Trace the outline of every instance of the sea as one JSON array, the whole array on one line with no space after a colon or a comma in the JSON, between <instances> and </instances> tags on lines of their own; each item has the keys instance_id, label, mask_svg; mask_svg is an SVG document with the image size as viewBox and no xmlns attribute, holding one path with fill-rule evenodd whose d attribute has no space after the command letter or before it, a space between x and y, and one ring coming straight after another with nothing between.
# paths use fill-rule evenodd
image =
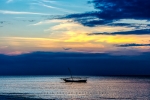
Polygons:
<instances>
[{"instance_id":1,"label":"sea","mask_svg":"<svg viewBox=\"0 0 150 100\"><path fill-rule=\"evenodd\" d=\"M65 78L70 76L0 76L0 95L3 96L12 96L30 98L42 100L150 100L150 78L146 77L118 77L112 76L114 77L108 76L79 76L82 77L88 77L87 79L87 83L67 83L60 79Z\"/></svg>"}]
</instances>

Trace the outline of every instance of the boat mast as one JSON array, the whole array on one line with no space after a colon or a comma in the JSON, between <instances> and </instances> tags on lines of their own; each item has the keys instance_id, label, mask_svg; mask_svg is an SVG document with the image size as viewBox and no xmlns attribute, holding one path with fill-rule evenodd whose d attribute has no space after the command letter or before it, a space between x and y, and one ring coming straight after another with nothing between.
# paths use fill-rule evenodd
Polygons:
<instances>
[{"instance_id":1,"label":"boat mast","mask_svg":"<svg viewBox=\"0 0 150 100\"><path fill-rule=\"evenodd\" d=\"M69 71L72 79L73 80L72 74L70 69L68 68Z\"/></svg>"}]
</instances>

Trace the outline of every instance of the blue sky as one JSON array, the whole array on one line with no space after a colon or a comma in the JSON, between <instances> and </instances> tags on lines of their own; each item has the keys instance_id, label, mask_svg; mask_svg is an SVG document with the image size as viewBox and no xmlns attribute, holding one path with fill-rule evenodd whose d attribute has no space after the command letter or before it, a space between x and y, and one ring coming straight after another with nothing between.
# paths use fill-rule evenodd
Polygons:
<instances>
[{"instance_id":1,"label":"blue sky","mask_svg":"<svg viewBox=\"0 0 150 100\"><path fill-rule=\"evenodd\" d=\"M32 37L36 37L43 36L43 35L42 31L52 25L51 24L38 27L31 26L31 24L33 24L42 21L47 20L53 16L62 15L73 13L88 11L94 9L91 7L83 7L83 5L88 5L86 0L79 1L73 0L70 2L68 2L68 0L28 0L1 0L0 7L0 21L3 22L3 25L1 25L1 36L14 36L14 37L18 36L23 37L21 36ZM76 4L78 5L73 5ZM10 31L11 30L13 31Z\"/></svg>"}]
</instances>

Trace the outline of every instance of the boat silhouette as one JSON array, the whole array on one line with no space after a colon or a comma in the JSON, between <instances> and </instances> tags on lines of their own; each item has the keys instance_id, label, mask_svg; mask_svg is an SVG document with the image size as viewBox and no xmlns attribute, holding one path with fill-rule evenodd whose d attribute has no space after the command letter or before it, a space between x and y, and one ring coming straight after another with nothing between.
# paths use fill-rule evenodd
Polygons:
<instances>
[{"instance_id":1,"label":"boat silhouette","mask_svg":"<svg viewBox=\"0 0 150 100\"><path fill-rule=\"evenodd\" d=\"M66 82L87 82L87 78L75 77L73 77L70 69L68 68L69 71L71 76L70 78L60 78Z\"/></svg>"}]
</instances>

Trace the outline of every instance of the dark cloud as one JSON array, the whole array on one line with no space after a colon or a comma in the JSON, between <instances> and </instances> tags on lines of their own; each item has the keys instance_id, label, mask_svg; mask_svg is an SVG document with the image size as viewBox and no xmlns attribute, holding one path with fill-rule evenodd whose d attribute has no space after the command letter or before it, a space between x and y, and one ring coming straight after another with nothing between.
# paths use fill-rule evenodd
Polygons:
<instances>
[{"instance_id":1,"label":"dark cloud","mask_svg":"<svg viewBox=\"0 0 150 100\"><path fill-rule=\"evenodd\" d=\"M34 22L36 20L27 20L30 22Z\"/></svg>"},{"instance_id":2,"label":"dark cloud","mask_svg":"<svg viewBox=\"0 0 150 100\"><path fill-rule=\"evenodd\" d=\"M8 21L0 21L0 25L2 25L0 27L4 27L6 25L13 24Z\"/></svg>"},{"instance_id":3,"label":"dark cloud","mask_svg":"<svg viewBox=\"0 0 150 100\"><path fill-rule=\"evenodd\" d=\"M0 24L2 24L6 23L6 21L0 21Z\"/></svg>"},{"instance_id":4,"label":"dark cloud","mask_svg":"<svg viewBox=\"0 0 150 100\"><path fill-rule=\"evenodd\" d=\"M61 19L72 19L76 22L83 24L81 25L92 27L100 25L104 25L119 26L123 26L139 28L140 26L142 24L138 23L137 24L119 23L113 23L122 19L130 19L141 20L145 20L149 21L150 19L150 0L93 0L88 3L95 5L94 6L94 9L95 7L96 11L87 12L78 14L73 14L67 15L63 17L58 17ZM149 26L148 24L147 27ZM138 25L139 27L137 27Z\"/></svg>"},{"instance_id":5,"label":"dark cloud","mask_svg":"<svg viewBox=\"0 0 150 100\"><path fill-rule=\"evenodd\" d=\"M105 32L101 33L87 33L87 35L142 35L146 34L144 35L150 34L150 30L148 29L144 29L142 30L137 30L127 31L117 32L109 33Z\"/></svg>"},{"instance_id":6,"label":"dark cloud","mask_svg":"<svg viewBox=\"0 0 150 100\"><path fill-rule=\"evenodd\" d=\"M7 22L5 21L0 21L0 28L4 27L2 26Z\"/></svg>"},{"instance_id":7,"label":"dark cloud","mask_svg":"<svg viewBox=\"0 0 150 100\"><path fill-rule=\"evenodd\" d=\"M21 20L24 22L35 22L35 20Z\"/></svg>"},{"instance_id":8,"label":"dark cloud","mask_svg":"<svg viewBox=\"0 0 150 100\"><path fill-rule=\"evenodd\" d=\"M134 46L132 47L136 46L134 47L139 46L150 46L150 44L137 44L133 43L131 44L127 44L115 45L118 47L129 47Z\"/></svg>"},{"instance_id":9,"label":"dark cloud","mask_svg":"<svg viewBox=\"0 0 150 100\"><path fill-rule=\"evenodd\" d=\"M150 75L150 64L149 60L150 58L150 54L149 52L134 56L128 56L110 55L106 53L73 53L53 52L34 52L34 53L18 55L19 56L12 56L0 55L0 75L68 75L69 73L67 69L69 67L72 71L73 74L78 75Z\"/></svg>"},{"instance_id":10,"label":"dark cloud","mask_svg":"<svg viewBox=\"0 0 150 100\"><path fill-rule=\"evenodd\" d=\"M95 18L99 19L97 21L98 23L99 21L99 24L109 23L117 20L124 19L137 19L141 20L144 19L149 20L150 18L150 13L149 15L150 9L149 10L150 5L150 1L148 0L94 0L90 2L94 4L95 9L99 10L100 11L86 12L88 13L78 14L74 14L66 16L66 18L83 18L84 21L88 23L88 22L90 23L94 21ZM92 21L88 21L90 17L90 19L94 20ZM96 20L95 22L96 23Z\"/></svg>"},{"instance_id":11,"label":"dark cloud","mask_svg":"<svg viewBox=\"0 0 150 100\"><path fill-rule=\"evenodd\" d=\"M99 15L98 17L103 19L112 20L129 19L141 19L139 20L144 19L149 20L150 16L150 14L148 12L150 11L149 6L150 8L150 1L148 0L94 0L90 3L94 3L94 7L99 10L101 11L99 11Z\"/></svg>"}]
</instances>

